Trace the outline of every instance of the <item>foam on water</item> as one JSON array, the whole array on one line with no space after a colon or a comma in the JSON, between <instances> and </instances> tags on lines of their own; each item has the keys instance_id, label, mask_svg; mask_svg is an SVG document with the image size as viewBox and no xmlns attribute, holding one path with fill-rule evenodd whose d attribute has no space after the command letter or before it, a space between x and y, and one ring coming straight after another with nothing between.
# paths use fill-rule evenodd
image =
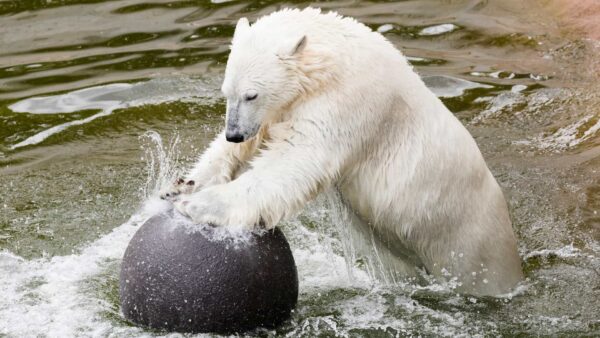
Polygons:
<instances>
[{"instance_id":1,"label":"foam on water","mask_svg":"<svg viewBox=\"0 0 600 338\"><path fill-rule=\"evenodd\" d=\"M89 336L142 336L146 335L140 328L119 326L101 315L102 311L107 311L110 307L106 300L84 288L85 281L102 273L110 263L120 260L130 239L141 224L152 215L168 210L170 203L154 198L147 201L142 209L127 222L88 246L79 253L67 256L59 256L48 259L25 260L8 252L0 252L0 286L6 296L0 300L0 333L16 337L45 335L66 337L82 335ZM349 280L344 260L341 256L333 254L317 241L310 249L295 249L293 253L298 266L303 292L317 291L323 292L329 289L352 286L358 284ZM359 274L355 272L364 282L369 280L366 274ZM314 237L312 233L306 232L307 237Z\"/></svg>"},{"instance_id":2,"label":"foam on water","mask_svg":"<svg viewBox=\"0 0 600 338\"><path fill-rule=\"evenodd\" d=\"M486 121L491 118L497 117L503 113L519 104L524 103L526 99L519 91L510 91L504 92L494 96L486 97L480 97L474 100L475 103L487 103L487 108L482 110L481 112L472 119L470 123L474 124Z\"/></svg>"},{"instance_id":3,"label":"foam on water","mask_svg":"<svg viewBox=\"0 0 600 338\"><path fill-rule=\"evenodd\" d=\"M561 128L555 132L547 136L538 136L534 140L539 148L546 149L561 150L574 147L591 138L600 130L600 119L597 115L590 114L575 122L567 126Z\"/></svg>"},{"instance_id":4,"label":"foam on water","mask_svg":"<svg viewBox=\"0 0 600 338\"><path fill-rule=\"evenodd\" d=\"M101 238L77 254L66 256L58 256L46 259L25 260L8 252L0 253L0 268L2 275L0 286L4 295L0 301L0 333L18 337L46 335L65 337L75 336L83 330L91 335L101 335L110 329L109 323L98 320L98 314L104 307L101 300L82 292L81 287L86 279L101 272L107 261L120 259L129 240L137 229L136 225L141 224L149 215L140 213L125 224L115 229L109 234Z\"/></svg>"},{"instance_id":5,"label":"foam on water","mask_svg":"<svg viewBox=\"0 0 600 338\"><path fill-rule=\"evenodd\" d=\"M99 239L72 255L26 260L6 251L0 252L0 287L4 295L0 300L0 333L17 337L40 336L73 337L84 333L90 336L103 336L110 332L115 333L113 325L99 316L100 312L109 308L105 299L99 299L96 294L91 294L84 291L84 284L88 279L101 273L112 262L120 260L130 239L141 224L151 216L166 211L170 208L170 203L161 200L154 195L148 197L142 208L125 223ZM158 154L154 157L161 162L160 168L170 168L173 164L172 159L164 151L154 151ZM155 189L148 190L153 192L164 182L155 182ZM160 140L155 143L156 148L163 148Z\"/></svg>"},{"instance_id":6,"label":"foam on water","mask_svg":"<svg viewBox=\"0 0 600 338\"><path fill-rule=\"evenodd\" d=\"M524 257L525 260L535 257L548 257L553 256L563 258L570 258L579 256L581 254L580 250L574 247L573 244L571 244L558 249L549 249L537 250L527 253Z\"/></svg>"}]
</instances>

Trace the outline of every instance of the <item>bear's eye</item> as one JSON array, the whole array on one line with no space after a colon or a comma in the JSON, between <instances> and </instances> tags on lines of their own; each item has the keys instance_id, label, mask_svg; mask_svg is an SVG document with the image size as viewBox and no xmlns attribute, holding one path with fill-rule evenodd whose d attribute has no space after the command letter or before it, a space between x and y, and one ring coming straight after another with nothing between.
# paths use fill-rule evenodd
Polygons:
<instances>
[{"instance_id":1,"label":"bear's eye","mask_svg":"<svg viewBox=\"0 0 600 338\"><path fill-rule=\"evenodd\" d=\"M259 94L255 91L250 91L244 95L244 99L247 101L251 101L256 99L258 95Z\"/></svg>"}]
</instances>

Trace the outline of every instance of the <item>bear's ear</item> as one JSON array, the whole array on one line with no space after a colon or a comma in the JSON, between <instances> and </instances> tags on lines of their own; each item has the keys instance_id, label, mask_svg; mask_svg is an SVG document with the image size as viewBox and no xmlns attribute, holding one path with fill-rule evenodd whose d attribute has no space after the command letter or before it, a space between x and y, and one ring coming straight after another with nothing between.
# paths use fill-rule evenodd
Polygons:
<instances>
[{"instance_id":1,"label":"bear's ear","mask_svg":"<svg viewBox=\"0 0 600 338\"><path fill-rule=\"evenodd\" d=\"M250 27L250 25L248 19L244 17L242 17L237 22L233 38L234 41L245 33Z\"/></svg>"},{"instance_id":2,"label":"bear's ear","mask_svg":"<svg viewBox=\"0 0 600 338\"><path fill-rule=\"evenodd\" d=\"M296 44L294 49L291 55L293 55L301 52L305 47L307 42L307 38L306 35L305 35L300 38L300 39Z\"/></svg>"},{"instance_id":3,"label":"bear's ear","mask_svg":"<svg viewBox=\"0 0 600 338\"><path fill-rule=\"evenodd\" d=\"M299 39L294 40L290 40L286 45L282 51L281 49L281 54L288 56L292 56L297 54L301 52L305 47L307 43L307 39L306 34Z\"/></svg>"}]
</instances>

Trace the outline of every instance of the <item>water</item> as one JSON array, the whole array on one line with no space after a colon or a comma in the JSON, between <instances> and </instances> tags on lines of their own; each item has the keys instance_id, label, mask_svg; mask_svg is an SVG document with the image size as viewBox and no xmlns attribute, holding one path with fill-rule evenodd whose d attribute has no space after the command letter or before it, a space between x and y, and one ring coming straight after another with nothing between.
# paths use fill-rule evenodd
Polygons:
<instances>
[{"instance_id":1,"label":"water","mask_svg":"<svg viewBox=\"0 0 600 338\"><path fill-rule=\"evenodd\" d=\"M0 2L0 192L0 337L65 336L139 337L169 334L139 329L123 320L118 305L118 273L120 259L131 236L150 212L165 206L149 196L179 168L187 167L223 124L224 102L218 91L235 22L240 16L256 17L287 5L305 7L308 2L240 1L40 1L18 0ZM458 296L450 284L423 287L407 283L389 287L369 278L368 261L352 255L335 199L329 194L312 203L303 213L282 225L298 264L301 295L291 321L276 331L258 333L263 336L355 336L378 337L415 335L428 336L519 335L600 336L600 107L598 43L568 30L547 12L541 1L422 1L388 2L331 1L319 5L356 17L381 32L401 49L427 83L472 132L503 189L509 203L527 280L513 294L498 298Z\"/></svg>"}]
</instances>

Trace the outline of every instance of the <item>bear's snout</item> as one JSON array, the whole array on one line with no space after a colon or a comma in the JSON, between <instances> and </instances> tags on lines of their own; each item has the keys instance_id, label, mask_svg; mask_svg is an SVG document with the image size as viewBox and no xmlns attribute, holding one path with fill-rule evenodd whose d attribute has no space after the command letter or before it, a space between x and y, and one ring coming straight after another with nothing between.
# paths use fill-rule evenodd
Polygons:
<instances>
[{"instance_id":1,"label":"bear's snout","mask_svg":"<svg viewBox=\"0 0 600 338\"><path fill-rule=\"evenodd\" d=\"M231 132L227 131L226 134L226 139L228 142L239 143L243 142L244 140L244 136L238 132Z\"/></svg>"}]
</instances>

